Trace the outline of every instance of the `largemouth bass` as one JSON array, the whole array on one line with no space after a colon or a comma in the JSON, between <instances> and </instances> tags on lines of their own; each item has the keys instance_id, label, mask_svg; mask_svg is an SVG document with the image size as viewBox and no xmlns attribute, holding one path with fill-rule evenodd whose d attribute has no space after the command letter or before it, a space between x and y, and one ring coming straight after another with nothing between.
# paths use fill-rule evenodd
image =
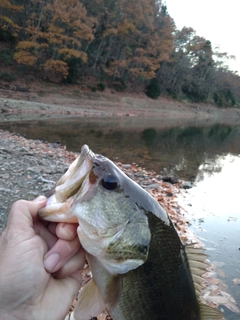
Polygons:
<instances>
[{"instance_id":1,"label":"largemouth bass","mask_svg":"<svg viewBox=\"0 0 240 320\"><path fill-rule=\"evenodd\" d=\"M198 295L202 280L201 276L206 270L206 256L201 249L183 245L169 216L154 198L126 175L111 161L102 155L95 154L84 144L79 157L70 166L68 170L58 182L52 192L45 207L39 211L40 218L51 221L79 222L78 235L81 243L87 254L87 258L92 274L92 278L80 291L77 305L75 309L74 318L78 320L88 320L107 309L114 320L204 320L225 319L220 311L198 303Z\"/></svg>"}]
</instances>

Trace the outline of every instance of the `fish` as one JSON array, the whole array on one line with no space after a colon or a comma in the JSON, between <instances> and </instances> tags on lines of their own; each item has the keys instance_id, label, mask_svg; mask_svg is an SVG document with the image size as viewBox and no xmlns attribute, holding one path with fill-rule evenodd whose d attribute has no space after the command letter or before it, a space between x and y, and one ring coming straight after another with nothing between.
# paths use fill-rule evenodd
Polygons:
<instances>
[{"instance_id":1,"label":"fish","mask_svg":"<svg viewBox=\"0 0 240 320\"><path fill-rule=\"evenodd\" d=\"M119 167L105 156L95 153L85 144L80 154L69 167L67 171L56 184L50 194L45 208L40 209L38 215L45 220L59 222L75 222L79 223L77 231L79 239L86 253L86 257L92 274L92 279L80 289L77 304L74 311L74 320L87 320L100 314L105 310L110 314L113 320L207 320L224 319L223 314L218 310L200 303L199 296L203 279L202 276L206 271L207 264L204 249L196 248L192 245L184 245L181 241L171 219L155 198L124 173Z\"/></svg>"}]
</instances>

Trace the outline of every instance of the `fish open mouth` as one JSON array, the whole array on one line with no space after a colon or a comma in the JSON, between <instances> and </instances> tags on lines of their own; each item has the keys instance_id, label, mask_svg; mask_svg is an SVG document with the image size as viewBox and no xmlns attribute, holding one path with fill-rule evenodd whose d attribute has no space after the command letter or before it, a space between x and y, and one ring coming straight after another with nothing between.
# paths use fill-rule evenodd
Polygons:
<instances>
[{"instance_id":1,"label":"fish open mouth","mask_svg":"<svg viewBox=\"0 0 240 320\"><path fill-rule=\"evenodd\" d=\"M82 146L81 153L69 167L67 171L60 179L49 193L47 202L46 207L39 210L38 214L41 218L46 220L60 222L58 221L69 222L77 222L76 216L71 216L70 209L75 197L74 197L81 187L83 182L88 174L90 173L93 165L93 159L95 155L89 148L86 144Z\"/></svg>"}]
</instances>

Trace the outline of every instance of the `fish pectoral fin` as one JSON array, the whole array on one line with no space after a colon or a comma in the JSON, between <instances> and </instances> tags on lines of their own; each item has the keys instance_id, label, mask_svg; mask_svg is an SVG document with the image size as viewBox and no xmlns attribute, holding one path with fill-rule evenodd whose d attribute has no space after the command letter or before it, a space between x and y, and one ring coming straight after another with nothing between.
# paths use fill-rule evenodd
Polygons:
<instances>
[{"instance_id":1,"label":"fish pectoral fin","mask_svg":"<svg viewBox=\"0 0 240 320\"><path fill-rule=\"evenodd\" d=\"M96 284L92 278L79 292L78 301L75 308L74 313L74 319L77 320L88 320L101 314L105 308L105 306L102 297L98 288Z\"/></svg>"},{"instance_id":2,"label":"fish pectoral fin","mask_svg":"<svg viewBox=\"0 0 240 320\"><path fill-rule=\"evenodd\" d=\"M111 312L115 307L119 301L122 293L122 279L121 275L115 275L111 277L110 278L105 288L104 296L105 306L108 312L112 313Z\"/></svg>"},{"instance_id":3,"label":"fish pectoral fin","mask_svg":"<svg viewBox=\"0 0 240 320\"><path fill-rule=\"evenodd\" d=\"M225 318L223 314L218 310L208 306L201 303L199 304L200 310L200 316L201 320L224 320Z\"/></svg>"}]
</instances>

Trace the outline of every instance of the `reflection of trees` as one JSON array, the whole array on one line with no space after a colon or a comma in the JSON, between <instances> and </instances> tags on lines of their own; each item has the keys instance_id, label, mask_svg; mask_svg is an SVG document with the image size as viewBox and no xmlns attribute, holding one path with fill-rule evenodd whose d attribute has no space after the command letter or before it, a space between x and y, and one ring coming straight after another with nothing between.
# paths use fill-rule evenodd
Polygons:
<instances>
[{"instance_id":1,"label":"reflection of trees","mask_svg":"<svg viewBox=\"0 0 240 320\"><path fill-rule=\"evenodd\" d=\"M209 176L213 175L214 173L221 172L222 170L223 163L220 160L218 155L215 155L215 157L211 159L210 160L206 154L206 157L204 161L205 162L201 164L198 169L198 173L195 179L196 183L198 181L202 181L206 175Z\"/></svg>"},{"instance_id":2,"label":"reflection of trees","mask_svg":"<svg viewBox=\"0 0 240 320\"><path fill-rule=\"evenodd\" d=\"M182 178L194 181L199 172L199 167L203 165L203 172L216 172L219 168L217 157L224 154L231 153L234 155L240 154L240 126L220 125L215 125L211 127L179 127L163 129L159 129L155 126L147 128L143 125L141 132L138 128L134 128L130 125L119 128L118 122L113 119L97 119L96 121L82 118L70 121L61 120L53 121L53 120L38 122L34 121L21 123L8 124L5 129L22 134L28 138L46 140L53 142L58 140L70 150L80 152L82 144L88 144L93 151L97 153L103 154L113 160L117 159L124 163L130 163L135 162L142 166L160 173L166 168L168 172L172 171Z\"/></svg>"},{"instance_id":3,"label":"reflection of trees","mask_svg":"<svg viewBox=\"0 0 240 320\"><path fill-rule=\"evenodd\" d=\"M219 124L212 127L193 127L172 128L163 132L159 132L153 143L150 147L154 160L158 162L160 166L160 170L164 167L166 167L168 171L172 171L176 173L181 177L194 181L197 175L200 165L208 164L205 168L209 171L215 172L220 170L219 164L216 161L216 157L220 154L230 152L234 154L238 154L240 150L237 142L240 134L240 128L227 125L219 125ZM168 158L168 163L162 163L164 159Z\"/></svg>"},{"instance_id":4,"label":"reflection of trees","mask_svg":"<svg viewBox=\"0 0 240 320\"><path fill-rule=\"evenodd\" d=\"M224 125L217 124L211 128L208 133L208 137L210 138L212 137L216 138L220 141L222 142L229 136L233 129L233 127Z\"/></svg>"},{"instance_id":5,"label":"reflection of trees","mask_svg":"<svg viewBox=\"0 0 240 320\"><path fill-rule=\"evenodd\" d=\"M151 128L143 130L142 134L142 138L145 142L146 146L150 146L153 145L157 137L157 132L154 128Z\"/></svg>"}]
</instances>

